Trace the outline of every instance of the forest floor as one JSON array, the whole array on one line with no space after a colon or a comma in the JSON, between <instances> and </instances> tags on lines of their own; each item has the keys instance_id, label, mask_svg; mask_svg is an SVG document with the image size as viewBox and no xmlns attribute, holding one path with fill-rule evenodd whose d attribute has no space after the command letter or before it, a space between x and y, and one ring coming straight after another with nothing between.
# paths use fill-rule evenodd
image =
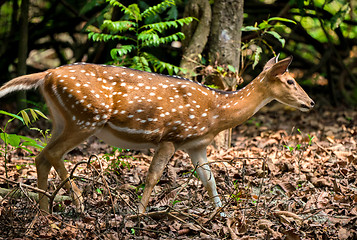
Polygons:
<instances>
[{"instance_id":1,"label":"forest floor","mask_svg":"<svg viewBox=\"0 0 357 240\"><path fill-rule=\"evenodd\" d=\"M206 239L357 239L357 112L347 109L319 108L307 113L303 113L275 104L264 108L250 120L233 130L233 147L226 150L217 151L209 146L208 153L210 165L216 178L218 190L224 205L222 211L227 215L222 217L217 209L213 208L206 191L197 177L187 154L181 151L177 152L166 167L164 174L155 188L146 214L137 214L137 205L140 199L146 174L154 151L116 151L93 137L68 154L65 161L67 169L75 169L74 173L77 183L83 191L85 209L83 213L77 213L72 203L68 200L55 202L53 215L46 215L39 210L38 204L29 197L30 190L25 185L36 186L36 172L34 164L34 158L22 150L11 151L7 165L9 179L18 182L16 184L0 179L0 188L15 189L9 194L0 196L0 239ZM61 183L55 172L51 170L50 179L50 192ZM5 177L4 158L0 156L0 176ZM25 194L20 197L11 197L16 190ZM65 191L60 190L57 195L67 195ZM75 165L83 160L83 164Z\"/></svg>"}]
</instances>

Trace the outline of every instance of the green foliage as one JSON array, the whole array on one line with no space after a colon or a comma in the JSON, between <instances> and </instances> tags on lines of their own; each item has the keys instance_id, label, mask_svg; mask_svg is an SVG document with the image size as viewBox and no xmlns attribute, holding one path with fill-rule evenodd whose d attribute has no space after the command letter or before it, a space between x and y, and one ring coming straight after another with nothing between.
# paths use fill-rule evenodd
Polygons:
<instances>
[{"instance_id":1,"label":"green foliage","mask_svg":"<svg viewBox=\"0 0 357 240\"><path fill-rule=\"evenodd\" d=\"M257 37L253 39L248 43L243 45L242 48L243 52L248 50L253 51L253 54L246 54L250 56L250 60L252 63L253 70L259 62L260 56L263 52L263 46L265 46L269 49L274 53L273 47L265 40L265 35L269 35L273 37L280 42L283 48L285 45L285 39L281 35L278 30L282 28L281 23L291 23L296 24L296 22L290 19L283 18L279 17L272 17L258 24L256 22L254 26L247 26L242 28L242 31L252 31L256 33Z\"/></svg>"},{"instance_id":2,"label":"green foliage","mask_svg":"<svg viewBox=\"0 0 357 240\"><path fill-rule=\"evenodd\" d=\"M159 46L184 39L185 35L181 32L172 33L172 30L177 29L183 25L191 23L194 19L190 17L178 19L167 19L166 21L152 22L155 17L170 8L169 17L178 17L174 8L176 3L172 0L166 0L154 6L145 6L146 10L142 11L137 3L126 6L115 0L108 0L110 7L119 7L125 15L118 21L113 21L109 19L105 20L101 26L102 32L98 33L93 31L89 32L88 37L94 41L116 41L120 43L119 47L112 49L110 53L113 60L113 64L127 66L136 69L146 71L157 71L161 72L166 71L171 75L183 70L176 66L160 60L148 51ZM170 34L167 35L168 30L170 30Z\"/></svg>"},{"instance_id":3,"label":"green foliage","mask_svg":"<svg viewBox=\"0 0 357 240\"><path fill-rule=\"evenodd\" d=\"M292 153L295 151L304 150L306 150L307 147L313 145L312 144L312 142L315 137L316 136L312 136L309 134L307 134L308 138L308 142L306 147L306 144L303 144L305 145L299 143L294 146L282 145ZM299 129L297 129L298 132L302 135L303 135L302 131Z\"/></svg>"},{"instance_id":4,"label":"green foliage","mask_svg":"<svg viewBox=\"0 0 357 240\"><path fill-rule=\"evenodd\" d=\"M112 152L110 153L106 153L103 157L106 161L110 163L108 169L109 171L114 172L119 175L120 175L120 169L126 169L130 170L131 166L130 162L126 159L136 159L132 156L124 155L121 154L124 153L129 150L115 147L112 147ZM120 154L117 156L115 156L116 154L117 151Z\"/></svg>"},{"instance_id":5,"label":"green foliage","mask_svg":"<svg viewBox=\"0 0 357 240\"><path fill-rule=\"evenodd\" d=\"M42 150L46 144L47 140L50 136L48 130L44 132L37 128L30 128L30 125L37 120L38 120L38 116L48 119L42 112L36 109L26 109L20 111L17 115L1 110L0 109L0 114L6 115L11 117L6 123L4 127L0 129L0 138L4 143L4 147L0 149L0 156L3 155L5 160L5 166L6 178L7 176L7 172L8 152L20 148L32 154L34 153L28 148L29 146L34 147L40 150ZM14 120L19 120L22 124L27 126L32 130L38 131L43 135L44 139L43 141L16 134L11 134L7 133L7 125ZM32 122L30 117L30 116L32 116ZM29 116L28 111L30 114Z\"/></svg>"}]
</instances>

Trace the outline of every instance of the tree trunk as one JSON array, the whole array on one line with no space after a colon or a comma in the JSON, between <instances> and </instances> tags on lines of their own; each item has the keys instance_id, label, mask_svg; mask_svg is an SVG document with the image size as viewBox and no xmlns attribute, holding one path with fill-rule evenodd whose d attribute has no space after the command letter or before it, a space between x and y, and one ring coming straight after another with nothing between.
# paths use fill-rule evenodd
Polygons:
<instances>
[{"instance_id":1,"label":"tree trunk","mask_svg":"<svg viewBox=\"0 0 357 240\"><path fill-rule=\"evenodd\" d=\"M243 22L243 10L244 0L215 0L213 8L211 30L211 34L209 38L209 60L212 65L232 65L235 69L239 69L240 61L241 37L241 30ZM213 145L217 148L230 147L231 137L231 130L225 130L216 137ZM231 90L236 90L237 80L238 79L225 77L221 81Z\"/></svg>"},{"instance_id":2,"label":"tree trunk","mask_svg":"<svg viewBox=\"0 0 357 240\"><path fill-rule=\"evenodd\" d=\"M211 7L208 0L193 0L189 1L185 8L184 17L188 17L189 16L197 18L199 20L198 22L194 21L194 22L188 25L183 25L183 32L186 38L182 41L184 50L183 57L179 66L189 71L183 75L185 77L189 77L194 75L195 69L199 64L196 63L199 61L198 57L202 52L207 42L210 31L211 17Z\"/></svg>"},{"instance_id":3,"label":"tree trunk","mask_svg":"<svg viewBox=\"0 0 357 240\"><path fill-rule=\"evenodd\" d=\"M20 38L18 52L18 64L17 68L19 76L24 75L27 73L26 61L28 54L28 29L29 7L29 0L22 0L21 4L20 25ZM26 108L26 94L23 90L17 94L17 102L18 110L21 110Z\"/></svg>"}]
</instances>

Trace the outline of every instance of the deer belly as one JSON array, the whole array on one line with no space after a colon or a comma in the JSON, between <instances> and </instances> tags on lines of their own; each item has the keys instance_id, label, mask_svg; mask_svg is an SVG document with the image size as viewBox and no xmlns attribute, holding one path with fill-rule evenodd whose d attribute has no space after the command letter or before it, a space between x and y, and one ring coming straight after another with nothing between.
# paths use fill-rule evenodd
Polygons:
<instances>
[{"instance_id":1,"label":"deer belly","mask_svg":"<svg viewBox=\"0 0 357 240\"><path fill-rule=\"evenodd\" d=\"M154 137L153 131L137 129L133 129L126 127L120 127L109 123L104 126L100 131L95 134L98 138L110 145L117 147L129 149L140 149L155 148L157 145L154 140L149 139Z\"/></svg>"}]
</instances>

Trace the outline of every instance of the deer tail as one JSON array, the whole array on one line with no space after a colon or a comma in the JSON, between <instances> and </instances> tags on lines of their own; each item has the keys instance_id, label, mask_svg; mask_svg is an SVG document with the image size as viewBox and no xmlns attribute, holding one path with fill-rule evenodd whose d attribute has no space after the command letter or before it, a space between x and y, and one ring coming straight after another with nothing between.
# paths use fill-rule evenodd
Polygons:
<instances>
[{"instance_id":1,"label":"deer tail","mask_svg":"<svg viewBox=\"0 0 357 240\"><path fill-rule=\"evenodd\" d=\"M35 89L42 85L44 83L44 79L48 72L42 72L38 73L32 74L22 76L15 78L10 81L6 83L1 87L0 88L0 98L10 93L17 91Z\"/></svg>"}]
</instances>

